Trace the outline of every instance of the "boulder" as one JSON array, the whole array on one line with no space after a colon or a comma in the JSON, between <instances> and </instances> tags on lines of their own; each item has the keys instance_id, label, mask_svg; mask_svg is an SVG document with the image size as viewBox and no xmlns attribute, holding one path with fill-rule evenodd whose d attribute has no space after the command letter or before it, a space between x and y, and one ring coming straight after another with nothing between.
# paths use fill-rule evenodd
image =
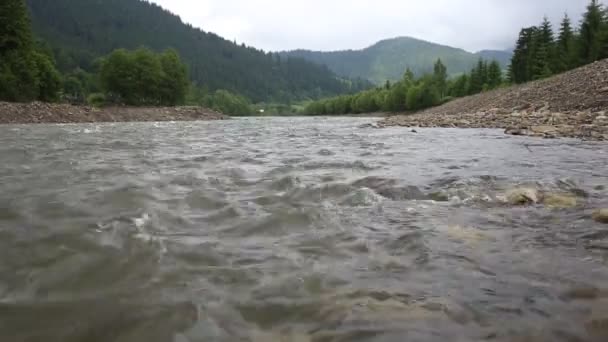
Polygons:
<instances>
[{"instance_id":1,"label":"boulder","mask_svg":"<svg viewBox=\"0 0 608 342\"><path fill-rule=\"evenodd\" d=\"M524 187L520 188L513 189L507 192L506 196L507 202L513 205L523 205L536 204L540 202L542 198L542 194L538 190L534 188L527 188Z\"/></svg>"},{"instance_id":2,"label":"boulder","mask_svg":"<svg viewBox=\"0 0 608 342\"><path fill-rule=\"evenodd\" d=\"M600 223L604 223L608 224L608 208L606 209L600 209L595 211L592 216L594 220Z\"/></svg>"},{"instance_id":3,"label":"boulder","mask_svg":"<svg viewBox=\"0 0 608 342\"><path fill-rule=\"evenodd\" d=\"M578 203L578 199L574 195L568 194L554 193L549 194L545 194L543 200L543 204L551 208L560 209L564 209L576 207Z\"/></svg>"},{"instance_id":4,"label":"boulder","mask_svg":"<svg viewBox=\"0 0 608 342\"><path fill-rule=\"evenodd\" d=\"M529 134L528 130L522 128L512 127L511 128L507 128L505 131L505 134L510 135L520 136L524 136L529 135Z\"/></svg>"}]
</instances>

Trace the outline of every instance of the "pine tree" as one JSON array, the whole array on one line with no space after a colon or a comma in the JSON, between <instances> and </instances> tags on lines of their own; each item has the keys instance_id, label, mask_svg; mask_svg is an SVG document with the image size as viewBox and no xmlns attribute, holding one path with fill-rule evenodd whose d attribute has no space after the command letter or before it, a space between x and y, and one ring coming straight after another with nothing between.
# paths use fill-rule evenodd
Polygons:
<instances>
[{"instance_id":1,"label":"pine tree","mask_svg":"<svg viewBox=\"0 0 608 342\"><path fill-rule=\"evenodd\" d=\"M549 76L553 73L553 67L556 63L557 59L555 49L555 39L553 30L552 25L549 21L547 17L544 17L541 26L540 26L538 43L544 47L545 53L545 60L544 62L545 68L548 72Z\"/></svg>"},{"instance_id":2,"label":"pine tree","mask_svg":"<svg viewBox=\"0 0 608 342\"><path fill-rule=\"evenodd\" d=\"M537 26L521 29L511 62L509 76L512 83L522 83L532 80L531 73L533 43L534 37L538 29Z\"/></svg>"},{"instance_id":3,"label":"pine tree","mask_svg":"<svg viewBox=\"0 0 608 342\"><path fill-rule=\"evenodd\" d=\"M604 22L604 15L602 7L598 0L591 0L591 2L587 7L587 11L584 15L580 30L579 41L579 55L580 63L587 64L595 61L600 58L602 50L602 33Z\"/></svg>"},{"instance_id":4,"label":"pine tree","mask_svg":"<svg viewBox=\"0 0 608 342\"><path fill-rule=\"evenodd\" d=\"M574 32L572 28L571 21L567 13L562 20L556 45L556 62L554 66L555 72L562 72L575 67L575 39Z\"/></svg>"},{"instance_id":5,"label":"pine tree","mask_svg":"<svg viewBox=\"0 0 608 342\"><path fill-rule=\"evenodd\" d=\"M500 86L502 82L502 71L499 62L495 60L493 60L489 65L487 75L488 73L488 78L487 82L489 89L494 89Z\"/></svg>"},{"instance_id":6,"label":"pine tree","mask_svg":"<svg viewBox=\"0 0 608 342\"><path fill-rule=\"evenodd\" d=\"M434 84L438 91L440 98L445 97L447 92L447 70L446 66L442 63L441 59L438 59L435 64L434 67L433 80Z\"/></svg>"},{"instance_id":7,"label":"pine tree","mask_svg":"<svg viewBox=\"0 0 608 342\"><path fill-rule=\"evenodd\" d=\"M469 94L475 94L480 93L483 89L485 81L487 81L487 69L484 65L484 61L480 58L477 63L475 67L471 70L469 88Z\"/></svg>"}]
</instances>

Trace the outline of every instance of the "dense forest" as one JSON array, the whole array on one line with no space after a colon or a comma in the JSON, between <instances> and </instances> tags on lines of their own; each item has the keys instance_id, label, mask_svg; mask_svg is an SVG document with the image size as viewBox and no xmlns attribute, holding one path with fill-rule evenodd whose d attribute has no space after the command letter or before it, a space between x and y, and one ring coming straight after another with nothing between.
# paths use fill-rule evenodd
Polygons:
<instances>
[{"instance_id":1,"label":"dense forest","mask_svg":"<svg viewBox=\"0 0 608 342\"><path fill-rule=\"evenodd\" d=\"M31 32L30 23L26 7L22 0L3 0L0 4L0 18L2 25L0 25L0 100L17 101L29 101L33 100L52 101L57 99L61 81L60 76L55 67L51 57L36 45Z\"/></svg>"},{"instance_id":2,"label":"dense forest","mask_svg":"<svg viewBox=\"0 0 608 342\"><path fill-rule=\"evenodd\" d=\"M579 28L575 28L567 14L563 19L556 37L551 23L545 18L540 25L521 29L509 70L510 80L514 83L522 83L547 77L608 57L608 11L596 0L591 0Z\"/></svg>"},{"instance_id":3,"label":"dense forest","mask_svg":"<svg viewBox=\"0 0 608 342\"><path fill-rule=\"evenodd\" d=\"M436 62L432 73L426 73L416 79L412 70L408 69L401 80L393 84L387 81L385 86L351 95L334 97L310 103L305 110L306 114L325 115L384 111L388 112L413 111L439 105L454 98L471 95L513 83L518 84L548 77L608 57L608 10L601 5L598 0L591 0L584 15L579 28L575 28L567 14L563 19L557 34L553 30L551 23L545 18L540 25L521 29L507 74L503 75L503 69L497 59L490 62L479 59L476 65L469 73L455 77L446 77L446 68L442 60ZM492 52L486 50L485 55L492 56Z\"/></svg>"},{"instance_id":4,"label":"dense forest","mask_svg":"<svg viewBox=\"0 0 608 342\"><path fill-rule=\"evenodd\" d=\"M484 50L474 54L464 50L425 41L409 37L401 37L381 41L367 48L360 50L354 50L327 52L300 50L281 53L286 56L299 57L321 64L326 65L333 71L339 75L347 77L359 77L371 80L378 85L383 84L386 80L397 81L401 78L405 69L410 69L415 75L422 75L433 71L433 64L437 59L441 59L448 69L451 75L458 75L468 72L477 62L479 58L491 60L496 59L505 70L512 55L510 51L502 51Z\"/></svg>"},{"instance_id":5,"label":"dense forest","mask_svg":"<svg viewBox=\"0 0 608 342\"><path fill-rule=\"evenodd\" d=\"M327 96L359 91L371 87L370 83L363 80L350 80L339 78L325 67L297 58L287 58L226 40L212 33L208 33L183 23L179 17L154 4L139 0L52 0L27 0L31 13L35 33L49 44L60 71L67 73L76 71L95 72L97 58L120 48L135 49L143 46L158 52L171 48L177 50L188 67L190 76L195 85L212 92L222 89L243 95L254 101L274 101L283 102Z\"/></svg>"}]
</instances>

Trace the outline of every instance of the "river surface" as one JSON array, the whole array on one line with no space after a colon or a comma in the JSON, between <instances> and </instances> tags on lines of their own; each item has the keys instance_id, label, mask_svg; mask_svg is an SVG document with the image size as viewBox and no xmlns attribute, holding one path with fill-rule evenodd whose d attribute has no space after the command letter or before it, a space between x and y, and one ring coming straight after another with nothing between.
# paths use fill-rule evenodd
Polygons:
<instances>
[{"instance_id":1,"label":"river surface","mask_svg":"<svg viewBox=\"0 0 608 342\"><path fill-rule=\"evenodd\" d=\"M375 119L349 118L254 118L221 122L0 126L0 340L8 342L56 342L322 341L608 341L608 227L590 219L593 209L608 206L608 145L574 140L546 140L506 136L494 130L422 129L417 133L401 128L376 129L361 127ZM518 207L505 203L505 191L523 185L577 197L577 207L554 209L541 205Z\"/></svg>"}]
</instances>

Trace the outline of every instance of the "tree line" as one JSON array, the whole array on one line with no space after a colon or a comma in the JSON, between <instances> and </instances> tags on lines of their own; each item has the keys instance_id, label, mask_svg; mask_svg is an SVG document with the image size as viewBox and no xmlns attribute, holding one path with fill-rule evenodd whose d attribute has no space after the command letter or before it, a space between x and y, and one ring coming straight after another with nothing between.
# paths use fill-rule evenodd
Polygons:
<instances>
[{"instance_id":1,"label":"tree line","mask_svg":"<svg viewBox=\"0 0 608 342\"><path fill-rule=\"evenodd\" d=\"M346 79L338 77L326 67L305 60L263 51L231 41L184 23L179 17L149 1L133 0L27 0L31 13L35 33L48 43L57 62L58 69L65 74L80 70L90 73L96 73L96 59L120 48L132 50L145 46L154 51L163 51L168 48L174 48L188 67L190 80L198 87L205 88L211 93L222 89L245 96L253 101L287 102L318 98L359 91L373 86L369 81L360 79Z\"/></svg>"},{"instance_id":2,"label":"tree line","mask_svg":"<svg viewBox=\"0 0 608 342\"><path fill-rule=\"evenodd\" d=\"M591 0L584 15L579 27L575 29L569 16L565 15L556 34L551 24L546 17L540 25L524 28L520 31L509 70L510 81L514 83L521 83L544 78L608 57L608 12L598 0Z\"/></svg>"},{"instance_id":3,"label":"tree line","mask_svg":"<svg viewBox=\"0 0 608 342\"><path fill-rule=\"evenodd\" d=\"M388 80L383 87L379 87L352 95L345 95L312 102L305 108L304 113L312 115L353 114L381 111L392 112L419 110L439 105L448 101L453 98L471 95L500 87L505 80L499 63L494 60L490 62L480 59L474 68L468 73L455 78L448 79L448 70L439 58L434 65L433 74L426 74L416 78L413 72L408 68L401 80L392 84Z\"/></svg>"},{"instance_id":4,"label":"tree line","mask_svg":"<svg viewBox=\"0 0 608 342\"><path fill-rule=\"evenodd\" d=\"M118 49L105 56L95 58L91 63L89 72L78 67L62 75L57 69L53 51L45 42L36 40L32 32L28 10L23 0L4 0L0 5L0 18L3 22L0 26L0 101L25 102L37 100L48 102L62 101L77 104L88 104L98 106L109 104L140 106L170 106L186 104L205 106L232 115L249 115L253 113L249 100L244 97L225 90L210 91L205 87L198 87L190 82L188 69L176 50L170 49L158 53L146 48L139 48L134 50Z\"/></svg>"},{"instance_id":5,"label":"tree line","mask_svg":"<svg viewBox=\"0 0 608 342\"><path fill-rule=\"evenodd\" d=\"M392 85L388 82L384 87L380 87L353 95L335 97L313 102L306 107L305 113L319 115L362 113L378 111L394 112L419 110L438 105L455 98L471 95L497 88L503 85L523 83L548 77L608 57L608 10L597 0L591 0L584 15L579 27L575 28L566 13L556 34L547 18L538 26L523 28L520 32L510 65L505 76L497 60L490 62L480 59L470 73L447 79L444 65L440 59L436 62L433 74L426 74L416 79L408 68L402 80Z\"/></svg>"},{"instance_id":6,"label":"tree line","mask_svg":"<svg viewBox=\"0 0 608 342\"><path fill-rule=\"evenodd\" d=\"M32 100L51 101L57 100L61 82L59 74L55 67L52 59L35 41L30 28L30 22L26 7L22 0L3 0L0 4L0 100L15 101L28 101Z\"/></svg>"}]
</instances>

